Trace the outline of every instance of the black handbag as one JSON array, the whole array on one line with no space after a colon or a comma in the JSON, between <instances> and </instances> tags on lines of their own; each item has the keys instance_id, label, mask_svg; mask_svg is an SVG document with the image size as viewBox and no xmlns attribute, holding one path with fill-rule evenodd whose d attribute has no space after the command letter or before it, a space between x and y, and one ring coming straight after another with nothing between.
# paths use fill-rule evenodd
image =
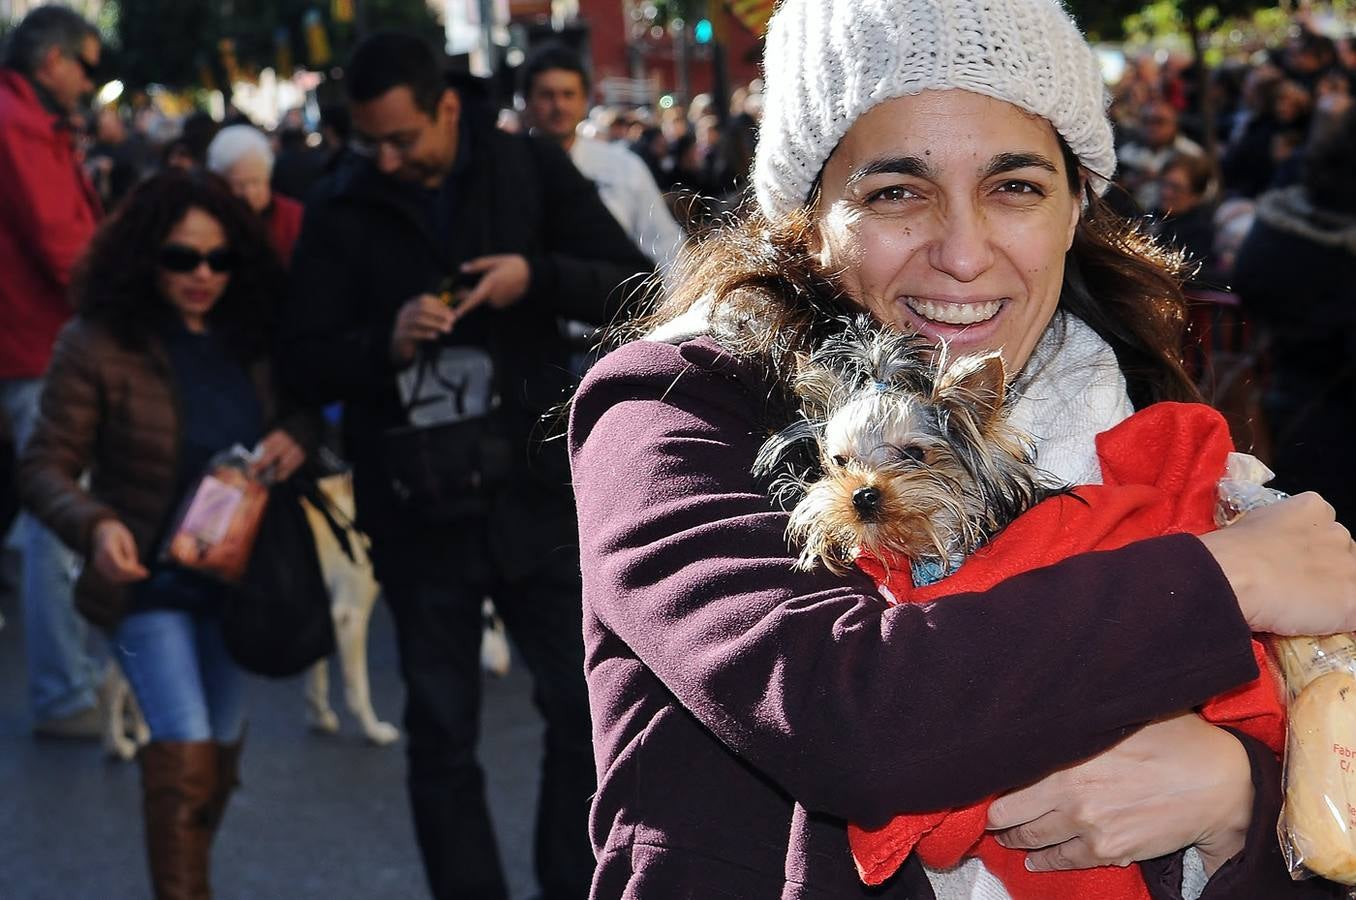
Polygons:
<instances>
[{"instance_id":1,"label":"black handbag","mask_svg":"<svg viewBox=\"0 0 1356 900\"><path fill-rule=\"evenodd\" d=\"M298 674L333 652L336 645L329 596L311 528L301 501L304 496L324 512L326 503L315 484L299 475L270 488L270 498L245 576L222 605L221 626L226 647L237 663L249 672L272 677L286 677Z\"/></svg>"},{"instance_id":2,"label":"black handbag","mask_svg":"<svg viewBox=\"0 0 1356 900\"><path fill-rule=\"evenodd\" d=\"M472 411L458 408L444 417L456 419L428 424L419 424L420 405L431 402L446 405L462 400L466 384L451 382L438 370L438 347L430 346L419 354L404 411L410 424L390 428L381 436L384 471L397 504L410 516L428 524L443 524L470 516L484 515L489 511L491 499L513 471L513 444L506 435L493 386L493 374L481 371L481 404ZM433 386L432 397L422 395L421 386Z\"/></svg>"}]
</instances>

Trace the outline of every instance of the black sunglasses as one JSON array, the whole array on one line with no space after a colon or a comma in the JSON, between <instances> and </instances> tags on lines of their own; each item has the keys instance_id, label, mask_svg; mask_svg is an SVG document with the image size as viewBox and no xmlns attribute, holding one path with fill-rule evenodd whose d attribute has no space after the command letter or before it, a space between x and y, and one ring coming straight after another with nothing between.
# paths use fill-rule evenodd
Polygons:
<instances>
[{"instance_id":1,"label":"black sunglasses","mask_svg":"<svg viewBox=\"0 0 1356 900\"><path fill-rule=\"evenodd\" d=\"M214 273L223 273L231 271L237 264L238 258L232 250L224 248L213 250L205 254L186 246L175 244L167 244L161 248L159 255L159 265L165 270L176 273L187 273L195 271L205 262Z\"/></svg>"},{"instance_id":2,"label":"black sunglasses","mask_svg":"<svg viewBox=\"0 0 1356 900\"><path fill-rule=\"evenodd\" d=\"M99 70L99 66L90 62L80 54L74 54L74 58L81 68L86 78L93 82L97 82Z\"/></svg>"}]
</instances>

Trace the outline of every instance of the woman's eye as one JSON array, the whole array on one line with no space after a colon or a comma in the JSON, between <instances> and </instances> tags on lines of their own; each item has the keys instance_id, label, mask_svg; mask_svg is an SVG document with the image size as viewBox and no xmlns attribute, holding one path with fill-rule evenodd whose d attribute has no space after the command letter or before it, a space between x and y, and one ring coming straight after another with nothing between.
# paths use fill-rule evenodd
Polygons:
<instances>
[{"instance_id":1,"label":"woman's eye","mask_svg":"<svg viewBox=\"0 0 1356 900\"><path fill-rule=\"evenodd\" d=\"M1026 181L1015 180L1002 183L998 188L999 191L1004 193L1043 196L1043 192L1038 186Z\"/></svg>"},{"instance_id":2,"label":"woman's eye","mask_svg":"<svg viewBox=\"0 0 1356 900\"><path fill-rule=\"evenodd\" d=\"M917 196L911 191L902 185L893 185L873 192L867 196L866 201L871 204L878 201L893 202L901 202Z\"/></svg>"},{"instance_id":3,"label":"woman's eye","mask_svg":"<svg viewBox=\"0 0 1356 900\"><path fill-rule=\"evenodd\" d=\"M831 460L834 465L838 467L846 467L849 461L847 457L843 455L834 455Z\"/></svg>"}]
</instances>

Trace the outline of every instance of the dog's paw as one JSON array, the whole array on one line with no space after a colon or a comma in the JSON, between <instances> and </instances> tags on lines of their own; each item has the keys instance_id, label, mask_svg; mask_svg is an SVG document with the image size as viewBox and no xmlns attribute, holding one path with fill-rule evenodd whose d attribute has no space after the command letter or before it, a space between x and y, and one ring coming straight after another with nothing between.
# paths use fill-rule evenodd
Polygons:
<instances>
[{"instance_id":1,"label":"dog's paw","mask_svg":"<svg viewBox=\"0 0 1356 900\"><path fill-rule=\"evenodd\" d=\"M399 729L388 723L379 721L374 723L365 730L366 739L375 744L381 746L388 745L398 740L400 736Z\"/></svg>"},{"instance_id":2,"label":"dog's paw","mask_svg":"<svg viewBox=\"0 0 1356 900\"><path fill-rule=\"evenodd\" d=\"M107 757L125 762L133 761L137 753L138 745L135 741L126 738L116 739L106 734L103 749Z\"/></svg>"},{"instance_id":3,"label":"dog's paw","mask_svg":"<svg viewBox=\"0 0 1356 900\"><path fill-rule=\"evenodd\" d=\"M312 730L335 735L340 729L340 722L336 713L331 708L320 711L309 711L307 715L307 721Z\"/></svg>"}]
</instances>

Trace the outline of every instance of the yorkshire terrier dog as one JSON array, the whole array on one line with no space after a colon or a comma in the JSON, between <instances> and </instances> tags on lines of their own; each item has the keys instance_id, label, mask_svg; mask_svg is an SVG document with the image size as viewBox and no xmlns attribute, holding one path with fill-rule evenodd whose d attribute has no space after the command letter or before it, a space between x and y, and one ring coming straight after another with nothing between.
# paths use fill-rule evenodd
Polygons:
<instances>
[{"instance_id":1,"label":"yorkshire terrier dog","mask_svg":"<svg viewBox=\"0 0 1356 900\"><path fill-rule=\"evenodd\" d=\"M802 547L796 568L809 571L820 561L834 572L844 572L861 553L868 553L886 565L905 558L910 564L915 585L931 583L954 571L964 559L1038 501L1067 489L1034 465L1034 448L1028 437L1009 425L1004 365L998 352L947 359L946 347L936 350L928 340L883 328L862 315L803 361L794 386L802 417L763 443L753 469L758 476L774 475L772 494L785 505L794 502L787 533L792 545Z\"/></svg>"}]
</instances>

